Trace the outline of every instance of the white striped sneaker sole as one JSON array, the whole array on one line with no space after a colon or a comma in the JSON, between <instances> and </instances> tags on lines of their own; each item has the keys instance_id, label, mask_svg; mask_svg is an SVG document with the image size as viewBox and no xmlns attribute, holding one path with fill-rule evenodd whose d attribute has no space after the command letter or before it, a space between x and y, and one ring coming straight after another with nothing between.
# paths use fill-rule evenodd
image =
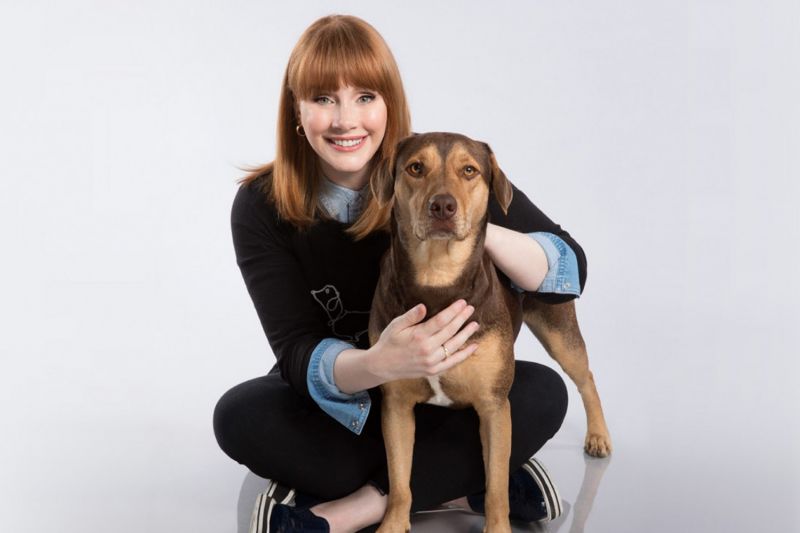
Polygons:
<instances>
[{"instance_id":1,"label":"white striped sneaker sole","mask_svg":"<svg viewBox=\"0 0 800 533\"><path fill-rule=\"evenodd\" d=\"M262 492L257 496L251 517L249 533L268 533L269 529L269 523L273 507L277 504L293 505L295 493L294 489L288 489L271 480L268 480L268 485L266 490Z\"/></svg>"},{"instance_id":2,"label":"white striped sneaker sole","mask_svg":"<svg viewBox=\"0 0 800 533\"><path fill-rule=\"evenodd\" d=\"M264 492L269 497L273 499L278 503L294 506L295 489L289 489L269 479L267 488Z\"/></svg>"},{"instance_id":3,"label":"white striped sneaker sole","mask_svg":"<svg viewBox=\"0 0 800 533\"><path fill-rule=\"evenodd\" d=\"M558 518L563 512L561 497L551 478L542 464L538 462L535 458L531 457L527 462L523 464L523 468L528 472L539 487L543 495L547 514L548 515L540 521L546 522Z\"/></svg>"}]
</instances>

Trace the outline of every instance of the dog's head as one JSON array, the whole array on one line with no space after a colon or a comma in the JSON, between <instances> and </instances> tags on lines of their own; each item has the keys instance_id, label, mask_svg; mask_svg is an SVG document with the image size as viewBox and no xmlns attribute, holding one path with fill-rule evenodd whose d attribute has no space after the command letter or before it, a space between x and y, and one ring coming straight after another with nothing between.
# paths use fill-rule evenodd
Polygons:
<instances>
[{"instance_id":1,"label":"dog's head","mask_svg":"<svg viewBox=\"0 0 800 533\"><path fill-rule=\"evenodd\" d=\"M381 203L393 201L393 215L401 227L409 228L419 240L437 239L462 240L479 230L485 218L491 189L505 214L512 198L512 187L497 163L493 153L488 145L459 134L437 132L409 136L399 142L394 159L385 162L386 166L373 185L373 191Z\"/></svg>"}]
</instances>

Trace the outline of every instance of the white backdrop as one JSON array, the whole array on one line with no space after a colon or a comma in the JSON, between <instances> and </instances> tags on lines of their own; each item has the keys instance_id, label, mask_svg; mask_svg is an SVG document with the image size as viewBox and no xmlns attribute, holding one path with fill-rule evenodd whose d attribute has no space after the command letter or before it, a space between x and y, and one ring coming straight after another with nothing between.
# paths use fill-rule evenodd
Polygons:
<instances>
[{"instance_id":1,"label":"white backdrop","mask_svg":"<svg viewBox=\"0 0 800 533\"><path fill-rule=\"evenodd\" d=\"M169 531L216 532L237 530L236 504L246 471L218 450L210 421L217 398L231 386L265 372L274 361L235 263L228 218L240 167L272 160L279 85L290 50L305 27L325 13L350 13L366 19L382 33L396 57L409 95L415 131L459 131L490 143L509 178L583 245L589 260L588 285L577 307L616 446L610 486L619 488L596 501L594 531L654 531L664 515L680 519L683 531L743 530L769 524L779 532L800 524L794 504L800 497L797 331L800 147L800 6L796 1L600 2L408 2L383 5L362 2L44 1L1 0L0 7L0 270L0 424L0 531ZM577 458L585 421L575 387L561 440ZM551 363L527 332L518 342L518 357ZM639 518L629 518L626 489L642 498ZM687 519L681 494L706 498Z\"/></svg>"}]
</instances>

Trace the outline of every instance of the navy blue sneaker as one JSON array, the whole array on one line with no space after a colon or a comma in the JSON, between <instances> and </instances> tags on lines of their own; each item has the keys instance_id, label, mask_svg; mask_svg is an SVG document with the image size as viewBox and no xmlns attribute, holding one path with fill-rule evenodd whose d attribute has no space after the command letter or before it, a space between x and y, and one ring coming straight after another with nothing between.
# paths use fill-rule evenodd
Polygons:
<instances>
[{"instance_id":1,"label":"navy blue sneaker","mask_svg":"<svg viewBox=\"0 0 800 533\"><path fill-rule=\"evenodd\" d=\"M308 509L313 506L324 501L313 496L298 492L271 479L267 479L267 488L257 496L251 518L249 533L288 532L292 531L303 532L329 532L329 525L326 520L311 513Z\"/></svg>"},{"instance_id":2,"label":"navy blue sneaker","mask_svg":"<svg viewBox=\"0 0 800 533\"><path fill-rule=\"evenodd\" d=\"M296 496L296 491L279 483L276 481L270 479L266 479L267 485L265 490L259 494L258 499L270 498L279 503L293 506Z\"/></svg>"},{"instance_id":3,"label":"navy blue sneaker","mask_svg":"<svg viewBox=\"0 0 800 533\"><path fill-rule=\"evenodd\" d=\"M531 522L538 521L545 522L553 520L561 515L563 511L560 495L551 478L541 463L532 457L510 475L509 484L509 518L516 521ZM484 504L485 492L481 492L467 497L471 509L475 512L483 514L485 510Z\"/></svg>"},{"instance_id":4,"label":"navy blue sneaker","mask_svg":"<svg viewBox=\"0 0 800 533\"><path fill-rule=\"evenodd\" d=\"M263 497L264 492L257 499L251 519L250 533L330 533L330 528L327 520L314 514L308 508L300 508L278 503L273 498Z\"/></svg>"},{"instance_id":5,"label":"navy blue sneaker","mask_svg":"<svg viewBox=\"0 0 800 533\"><path fill-rule=\"evenodd\" d=\"M299 492L294 489L285 486L271 479L266 479L267 483L266 489L259 494L259 499L263 499L270 498L279 503L294 507L309 508L326 501L311 495ZM261 504L257 501L256 507Z\"/></svg>"}]
</instances>

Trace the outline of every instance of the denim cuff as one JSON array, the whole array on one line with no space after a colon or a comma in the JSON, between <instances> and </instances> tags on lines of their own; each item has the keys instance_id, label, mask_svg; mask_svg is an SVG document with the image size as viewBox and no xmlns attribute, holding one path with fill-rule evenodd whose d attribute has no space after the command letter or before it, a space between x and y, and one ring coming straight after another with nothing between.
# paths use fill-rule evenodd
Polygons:
<instances>
[{"instance_id":1,"label":"denim cuff","mask_svg":"<svg viewBox=\"0 0 800 533\"><path fill-rule=\"evenodd\" d=\"M578 264L576 255L569 245L556 235L546 232L533 232L527 234L542 246L548 262L548 271L540 286L535 292L546 293L568 294L580 296L580 288ZM520 293L527 292L512 282L511 287Z\"/></svg>"},{"instance_id":2,"label":"denim cuff","mask_svg":"<svg viewBox=\"0 0 800 533\"><path fill-rule=\"evenodd\" d=\"M369 413L371 405L371 400L368 391L362 391L352 394L342 393L335 384L333 371L335 360L342 351L356 348L351 344L335 338L325 338L317 346L312 353L308 367L307 384L311 396L322 410L353 432L360 435Z\"/></svg>"}]
</instances>

